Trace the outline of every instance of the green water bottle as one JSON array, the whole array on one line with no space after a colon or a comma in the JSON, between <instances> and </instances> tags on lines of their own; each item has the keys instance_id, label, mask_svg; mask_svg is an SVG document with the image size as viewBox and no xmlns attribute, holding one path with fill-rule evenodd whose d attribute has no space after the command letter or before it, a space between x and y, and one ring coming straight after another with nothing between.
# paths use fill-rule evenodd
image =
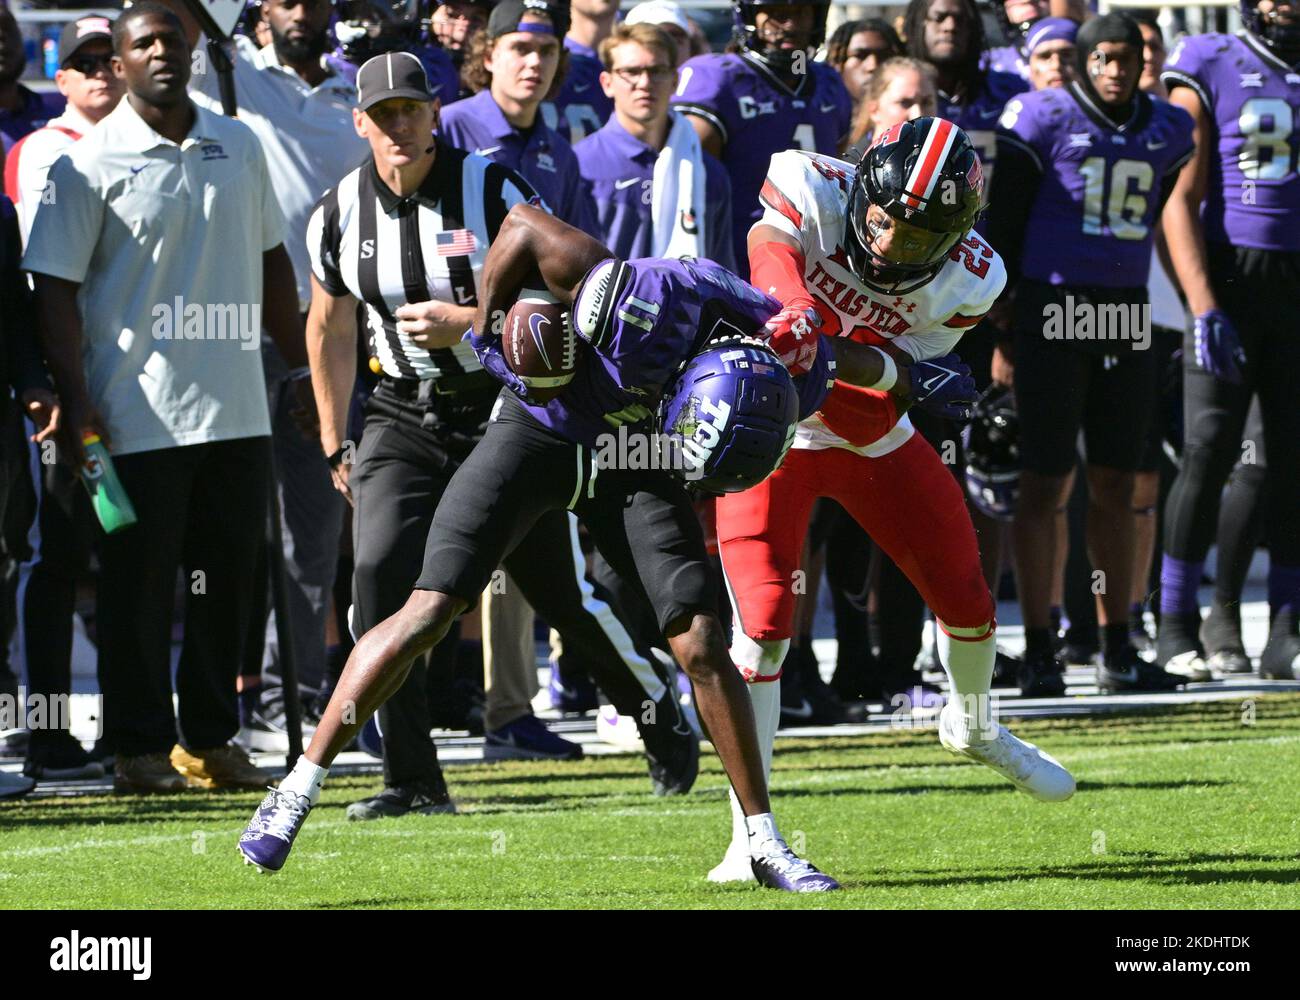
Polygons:
<instances>
[{"instance_id":1,"label":"green water bottle","mask_svg":"<svg viewBox=\"0 0 1300 1000\"><path fill-rule=\"evenodd\" d=\"M136 523L136 515L128 496L116 474L110 455L98 435L88 432L83 437L85 456L82 477L91 499L92 506L106 534L113 534Z\"/></svg>"}]
</instances>

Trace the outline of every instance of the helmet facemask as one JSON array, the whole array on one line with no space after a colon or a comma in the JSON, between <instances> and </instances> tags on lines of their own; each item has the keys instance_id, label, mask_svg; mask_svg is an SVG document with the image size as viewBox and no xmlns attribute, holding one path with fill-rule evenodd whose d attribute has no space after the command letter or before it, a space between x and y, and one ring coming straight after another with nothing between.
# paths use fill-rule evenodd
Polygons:
<instances>
[{"instance_id":1,"label":"helmet facemask","mask_svg":"<svg viewBox=\"0 0 1300 1000\"><path fill-rule=\"evenodd\" d=\"M847 254L856 276L868 288L884 294L905 294L918 290L936 277L964 232L932 232L898 217L907 213L902 207L896 213L888 206L872 206L861 184L854 184L848 206L849 221Z\"/></svg>"},{"instance_id":2,"label":"helmet facemask","mask_svg":"<svg viewBox=\"0 0 1300 1000\"><path fill-rule=\"evenodd\" d=\"M753 2L749 0L738 0L733 4L734 18L733 38L744 52L779 72L789 73L793 71L796 59L801 52L807 61L825 39L829 0L814 0L810 2L783 3L777 2ZM795 37L795 47L787 48L772 45L764 38L757 25L757 15L761 9L786 6L812 7L812 22L804 47L798 47L799 38Z\"/></svg>"}]
</instances>

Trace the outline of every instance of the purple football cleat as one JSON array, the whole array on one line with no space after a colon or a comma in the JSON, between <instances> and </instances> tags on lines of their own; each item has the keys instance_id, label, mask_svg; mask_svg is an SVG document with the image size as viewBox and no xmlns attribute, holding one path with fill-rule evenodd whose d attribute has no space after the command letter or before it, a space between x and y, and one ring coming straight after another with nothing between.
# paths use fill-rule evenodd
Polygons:
<instances>
[{"instance_id":1,"label":"purple football cleat","mask_svg":"<svg viewBox=\"0 0 1300 1000\"><path fill-rule=\"evenodd\" d=\"M751 856L751 867L756 880L762 886L789 892L822 892L840 889L840 885L834 878L821 872L813 865L797 856L780 838L764 842L758 856Z\"/></svg>"},{"instance_id":2,"label":"purple football cleat","mask_svg":"<svg viewBox=\"0 0 1300 1000\"><path fill-rule=\"evenodd\" d=\"M271 788L253 816L241 837L238 847L246 863L256 866L261 873L278 872L285 863L293 843L312 807L309 798Z\"/></svg>"}]
</instances>

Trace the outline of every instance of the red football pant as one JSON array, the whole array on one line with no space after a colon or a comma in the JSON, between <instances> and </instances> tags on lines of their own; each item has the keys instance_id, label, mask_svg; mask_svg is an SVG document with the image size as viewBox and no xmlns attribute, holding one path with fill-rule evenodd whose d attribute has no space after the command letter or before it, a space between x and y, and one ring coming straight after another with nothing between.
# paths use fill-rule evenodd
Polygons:
<instances>
[{"instance_id":1,"label":"red football pant","mask_svg":"<svg viewBox=\"0 0 1300 1000\"><path fill-rule=\"evenodd\" d=\"M724 571L744 634L755 640L791 639L796 577L814 503L819 496L837 500L908 577L939 620L949 628L973 629L992 622L996 608L982 573L976 536L960 487L928 442L916 433L903 446L880 458L868 458L839 447L821 450L791 449L782 465L769 479L747 491L721 496L716 503L717 528Z\"/></svg>"}]
</instances>

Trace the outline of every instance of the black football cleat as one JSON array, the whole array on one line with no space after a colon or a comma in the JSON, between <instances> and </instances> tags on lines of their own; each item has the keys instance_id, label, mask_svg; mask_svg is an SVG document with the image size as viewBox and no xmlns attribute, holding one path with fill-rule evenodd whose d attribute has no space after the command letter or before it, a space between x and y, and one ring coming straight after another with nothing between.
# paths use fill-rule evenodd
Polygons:
<instances>
[{"instance_id":1,"label":"black football cleat","mask_svg":"<svg viewBox=\"0 0 1300 1000\"><path fill-rule=\"evenodd\" d=\"M1100 692L1109 694L1170 692L1187 683L1186 678L1175 675L1142 658L1131 645L1117 655L1104 656L1096 668L1096 681Z\"/></svg>"},{"instance_id":2,"label":"black football cleat","mask_svg":"<svg viewBox=\"0 0 1300 1000\"><path fill-rule=\"evenodd\" d=\"M1300 679L1300 637L1293 635L1270 636L1260 659L1260 676L1265 679L1284 680Z\"/></svg>"},{"instance_id":3,"label":"black football cleat","mask_svg":"<svg viewBox=\"0 0 1300 1000\"><path fill-rule=\"evenodd\" d=\"M387 787L374 796L350 804L346 810L347 820L364 821L403 816L412 813L427 815L456 813L456 807L451 798L441 771L432 778L423 782L400 786Z\"/></svg>"},{"instance_id":4,"label":"black football cleat","mask_svg":"<svg viewBox=\"0 0 1300 1000\"><path fill-rule=\"evenodd\" d=\"M672 686L656 705L652 723L644 723L637 716L637 726L643 742L654 794L658 796L682 795L690 791L698 775L700 751L699 739L685 718L678 700L676 687Z\"/></svg>"},{"instance_id":5,"label":"black football cleat","mask_svg":"<svg viewBox=\"0 0 1300 1000\"><path fill-rule=\"evenodd\" d=\"M1018 685L1023 698L1063 697L1065 693L1064 664L1053 655L1048 653L1028 656L1020 662Z\"/></svg>"}]
</instances>

